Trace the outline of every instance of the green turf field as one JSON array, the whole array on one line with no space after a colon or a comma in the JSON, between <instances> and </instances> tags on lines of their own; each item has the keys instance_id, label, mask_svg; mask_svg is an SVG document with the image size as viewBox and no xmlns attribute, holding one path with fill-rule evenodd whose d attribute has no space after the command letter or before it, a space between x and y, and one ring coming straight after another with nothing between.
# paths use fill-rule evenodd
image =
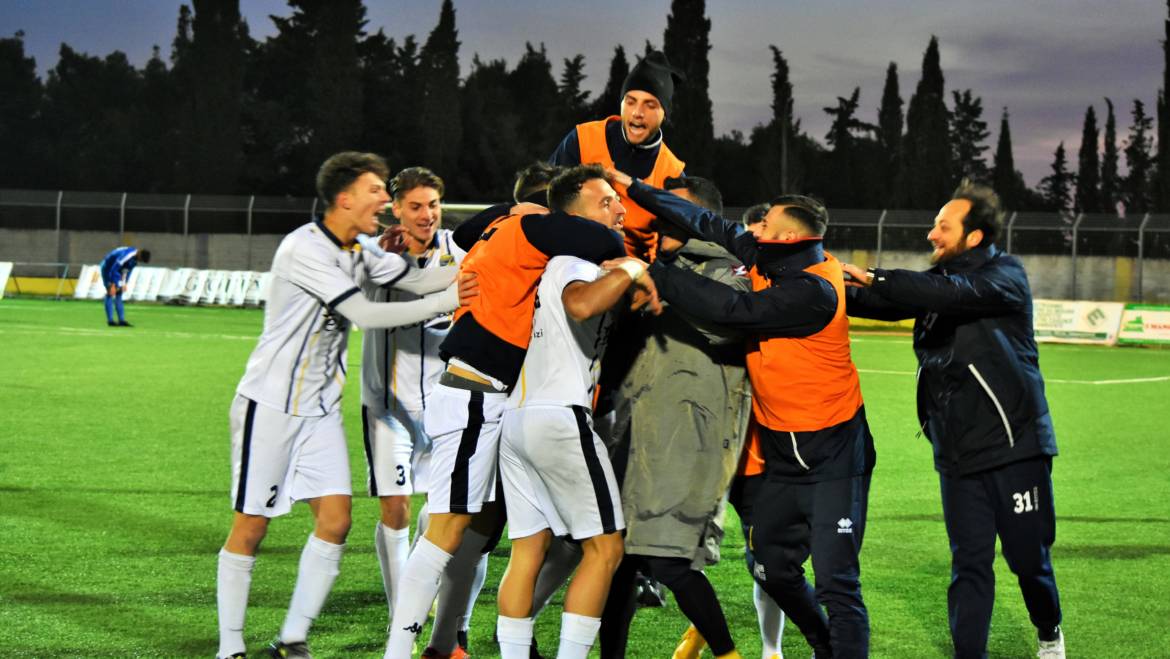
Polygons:
<instances>
[{"instance_id":1,"label":"green turf field","mask_svg":"<svg viewBox=\"0 0 1170 659\"><path fill-rule=\"evenodd\" d=\"M228 406L262 322L260 311L130 305L131 328L106 328L101 303L0 299L0 507L0 655L23 657L212 657L217 647L215 592L216 555L230 524ZM1170 351L1046 345L1041 355L1061 450L1054 472L1059 523L1054 562L1063 602L1070 657L1170 657L1170 400ZM943 657L949 649L945 603L949 557L928 443L916 435L913 395L914 360L907 337L860 335L853 344L878 453L863 560L864 593L872 619L872 650L874 657ZM372 544L376 504L365 496L354 500L354 527L339 580L310 640L318 657L381 657L387 610ZM288 602L299 554L312 523L306 506L273 523L255 570L246 633L254 654L275 635ZM732 512L722 563L709 570L744 658L759 657L759 644L741 538ZM1034 654L1035 638L1011 574L998 560L999 585L990 646L993 657L1025 657ZM641 610L632 627L630 657L668 657L686 623L672 603L665 609ZM507 560L506 543L493 554L489 579L472 622L473 656L496 656L491 637L495 616L495 586ZM364 489L357 377L353 377L344 404L357 492ZM539 646L552 653L559 625L559 596L538 627ZM797 630L787 627L784 654L798 659L810 654ZM360 333L350 348L350 367L358 367Z\"/></svg>"}]
</instances>

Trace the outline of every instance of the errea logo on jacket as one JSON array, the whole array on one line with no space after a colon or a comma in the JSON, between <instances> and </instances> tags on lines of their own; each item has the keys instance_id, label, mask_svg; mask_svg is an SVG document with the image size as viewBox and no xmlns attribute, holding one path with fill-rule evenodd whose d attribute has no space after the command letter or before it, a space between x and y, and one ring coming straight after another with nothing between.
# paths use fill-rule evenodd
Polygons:
<instances>
[{"instance_id":1,"label":"errea logo on jacket","mask_svg":"<svg viewBox=\"0 0 1170 659\"><path fill-rule=\"evenodd\" d=\"M837 531L840 534L852 534L852 528L853 524L851 520L847 518L841 518L837 523L838 528Z\"/></svg>"}]
</instances>

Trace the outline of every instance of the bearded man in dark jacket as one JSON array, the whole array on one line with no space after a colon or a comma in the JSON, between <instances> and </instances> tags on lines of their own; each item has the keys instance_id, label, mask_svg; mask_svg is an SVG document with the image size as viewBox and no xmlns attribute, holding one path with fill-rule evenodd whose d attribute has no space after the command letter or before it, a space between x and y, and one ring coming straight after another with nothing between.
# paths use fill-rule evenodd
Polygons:
<instances>
[{"instance_id":1,"label":"bearded man in dark jacket","mask_svg":"<svg viewBox=\"0 0 1170 659\"><path fill-rule=\"evenodd\" d=\"M888 320L915 318L913 345L919 362L917 402L920 425L933 446L936 468L939 473L944 516L952 554L952 576L948 594L949 619L956 657L985 657L994 597L994 556L997 533L1008 565L1017 578L1030 618L1038 632L1040 657L1065 657L1059 597L1049 554L1056 534L1051 468L1057 449L1033 332L1031 291L1021 261L999 250L994 242L1002 227L1003 214L997 195L989 187L963 182L939 213L927 237L934 247L929 271L871 269L866 271L847 263L843 268L851 278L846 311L851 316Z\"/></svg>"}]
</instances>

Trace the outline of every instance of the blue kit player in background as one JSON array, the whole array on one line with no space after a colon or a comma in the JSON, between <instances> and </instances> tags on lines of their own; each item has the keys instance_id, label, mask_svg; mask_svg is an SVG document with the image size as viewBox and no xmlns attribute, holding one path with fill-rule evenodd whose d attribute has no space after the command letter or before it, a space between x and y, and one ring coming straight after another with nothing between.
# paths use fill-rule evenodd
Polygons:
<instances>
[{"instance_id":1,"label":"blue kit player in background","mask_svg":"<svg viewBox=\"0 0 1170 659\"><path fill-rule=\"evenodd\" d=\"M123 292L131 272L139 262L146 263L150 262L151 255L149 250L141 250L135 247L123 246L113 250L106 255L101 263L100 268L104 288L106 292L105 299L105 310L109 326L119 326L128 327L132 325L125 320L124 308L122 298ZM118 320L114 321L114 312L116 308Z\"/></svg>"}]
</instances>

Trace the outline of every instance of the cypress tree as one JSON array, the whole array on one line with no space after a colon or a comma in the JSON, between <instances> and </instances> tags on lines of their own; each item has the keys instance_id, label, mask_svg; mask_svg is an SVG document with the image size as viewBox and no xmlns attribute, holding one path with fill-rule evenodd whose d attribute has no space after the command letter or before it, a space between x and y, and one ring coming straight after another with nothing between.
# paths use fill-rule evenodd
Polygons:
<instances>
[{"instance_id":1,"label":"cypress tree","mask_svg":"<svg viewBox=\"0 0 1170 659\"><path fill-rule=\"evenodd\" d=\"M451 0L443 0L438 23L429 35L421 50L419 73L423 92L419 112L423 118L420 132L422 136L423 161L441 176L455 175L462 136L462 127L458 54L459 45L455 11Z\"/></svg>"},{"instance_id":2,"label":"cypress tree","mask_svg":"<svg viewBox=\"0 0 1170 659\"><path fill-rule=\"evenodd\" d=\"M1067 160L1063 140L1058 146L1054 155L1054 160L1051 166L1052 173L1040 182L1039 189L1046 205L1051 209L1065 214L1071 207L1071 190L1073 175L1067 170Z\"/></svg>"},{"instance_id":3,"label":"cypress tree","mask_svg":"<svg viewBox=\"0 0 1170 659\"><path fill-rule=\"evenodd\" d=\"M888 67L880 106L878 112L878 139L882 156L883 175L882 179L885 197L883 205L888 204L894 201L901 163L900 151L902 143L904 118L903 109L904 102L900 95L897 68L897 64L891 61Z\"/></svg>"},{"instance_id":4,"label":"cypress tree","mask_svg":"<svg viewBox=\"0 0 1170 659\"><path fill-rule=\"evenodd\" d=\"M772 156L768 160L775 163L774 173L768 169L764 170L765 181L763 195L783 194L794 188L794 166L797 162L795 133L793 123L793 87L790 81L788 64L781 51L775 45L769 45L773 58L774 70L771 77L772 95L771 109L773 113L768 132L761 136L768 136L770 143L766 151Z\"/></svg>"},{"instance_id":5,"label":"cypress tree","mask_svg":"<svg viewBox=\"0 0 1170 659\"><path fill-rule=\"evenodd\" d=\"M611 60L607 81L604 88L591 106L590 112L591 118L601 118L616 114L620 111L621 95L621 88L625 78L629 73L630 67L623 46L617 45Z\"/></svg>"},{"instance_id":6,"label":"cypress tree","mask_svg":"<svg viewBox=\"0 0 1170 659\"><path fill-rule=\"evenodd\" d=\"M907 129L904 141L904 199L910 208L934 208L942 204L951 193L950 154L948 127L948 111L945 105L945 83L941 67L937 37L932 37L923 58L922 76L910 101L907 114Z\"/></svg>"},{"instance_id":7,"label":"cypress tree","mask_svg":"<svg viewBox=\"0 0 1170 659\"><path fill-rule=\"evenodd\" d=\"M663 51L670 63L684 74L685 80L675 88L672 107L667 109L666 116L670 126L667 141L672 151L687 162L687 172L710 177L712 148L714 140L712 105L709 95L709 54L711 47L709 40L711 22L705 15L705 0L672 0L663 39Z\"/></svg>"},{"instance_id":8,"label":"cypress tree","mask_svg":"<svg viewBox=\"0 0 1170 659\"><path fill-rule=\"evenodd\" d=\"M1170 209L1170 109L1167 108L1166 95L1170 93L1170 15L1164 22L1164 39L1162 43L1164 59L1163 78L1163 84L1158 96L1157 116L1158 122L1157 139L1158 143L1156 185L1157 190L1158 210L1165 212ZM1166 3L1170 14L1170 0Z\"/></svg>"},{"instance_id":9,"label":"cypress tree","mask_svg":"<svg viewBox=\"0 0 1170 659\"><path fill-rule=\"evenodd\" d=\"M1101 211L1100 198L1100 170L1098 152L1099 135L1094 108L1090 105L1086 110L1082 134L1082 140L1078 156L1078 171L1076 180L1075 209L1079 212L1092 213Z\"/></svg>"},{"instance_id":10,"label":"cypress tree","mask_svg":"<svg viewBox=\"0 0 1170 659\"><path fill-rule=\"evenodd\" d=\"M1118 170L1119 155L1117 150L1114 108L1110 98L1105 98L1107 109L1107 116L1104 131L1100 186L1100 204L1103 211L1110 213L1117 213L1117 205L1120 200L1120 182Z\"/></svg>"},{"instance_id":11,"label":"cypress tree","mask_svg":"<svg viewBox=\"0 0 1170 659\"><path fill-rule=\"evenodd\" d=\"M1132 112L1133 122L1124 151L1129 172L1122 182L1123 199L1126 207L1127 214L1143 213L1151 210L1151 179L1153 164L1150 139L1148 134L1152 126L1152 118L1146 115L1143 103L1135 98Z\"/></svg>"}]
</instances>

